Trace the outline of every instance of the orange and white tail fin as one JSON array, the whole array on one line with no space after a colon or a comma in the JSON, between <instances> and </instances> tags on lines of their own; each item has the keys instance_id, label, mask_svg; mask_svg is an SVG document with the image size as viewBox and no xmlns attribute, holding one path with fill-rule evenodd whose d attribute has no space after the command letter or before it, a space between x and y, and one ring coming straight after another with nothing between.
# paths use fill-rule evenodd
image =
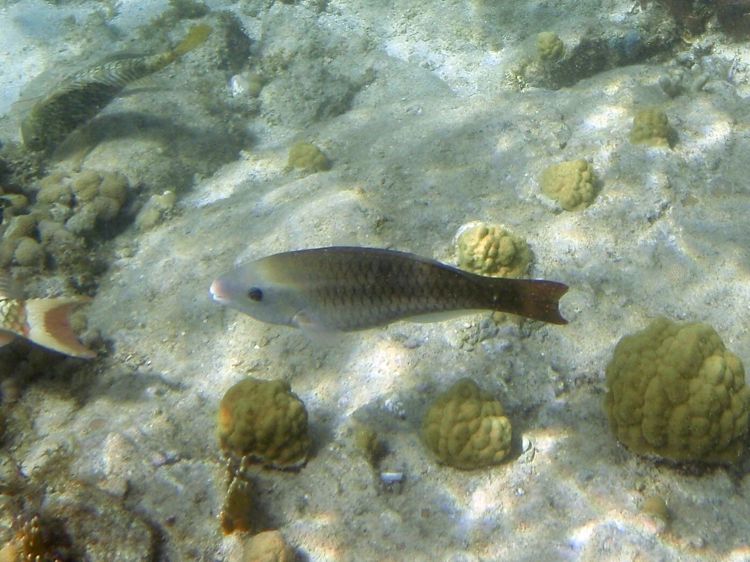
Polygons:
<instances>
[{"instance_id":1,"label":"orange and white tail fin","mask_svg":"<svg viewBox=\"0 0 750 562\"><path fill-rule=\"evenodd\" d=\"M27 324L29 328L27 338L37 344L70 356L85 358L94 358L96 353L82 345L78 340L70 325L70 313L76 308L90 301L87 297L76 297L64 298L29 299L25 303Z\"/></svg>"}]
</instances>

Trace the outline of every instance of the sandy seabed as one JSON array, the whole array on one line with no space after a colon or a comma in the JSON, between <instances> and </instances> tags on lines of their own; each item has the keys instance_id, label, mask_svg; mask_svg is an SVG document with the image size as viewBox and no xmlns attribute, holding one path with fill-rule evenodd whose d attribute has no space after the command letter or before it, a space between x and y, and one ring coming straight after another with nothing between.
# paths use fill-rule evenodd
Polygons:
<instances>
[{"instance_id":1,"label":"sandy seabed","mask_svg":"<svg viewBox=\"0 0 750 562\"><path fill-rule=\"evenodd\" d=\"M106 108L87 128L96 142L83 154L56 156L52 169L84 168L124 173L141 204L168 189L177 193L177 208L152 229L126 227L104 242L111 257L88 311L89 327L108 343L92 363L66 359L51 382L43 374L25 382L15 403L3 403L10 421L1 453L5 482L17 466L27 478L50 479L45 504L95 506L110 530L93 527L80 535L107 538L120 526L136 531L118 534L109 550L89 549L91 560L242 560L244 536L222 534L217 521L227 484L225 464L214 433L217 406L225 390L245 376L285 379L307 407L314 451L300 472L263 471L255 476L260 528L278 528L304 561L453 560L750 560L750 478L747 465L692 473L636 457L616 442L602 408L605 367L619 338L643 328L656 316L710 323L737 356L750 362L750 228L747 42L728 38L714 23L692 43L657 44L674 25L663 10L612 0L566 3L390 2L372 8L371 2L208 2L207 23L230 13L248 39L250 57L232 61L233 41L220 36ZM502 224L527 240L535 255L532 276L563 281L572 287L560 306L568 326L495 324L484 314L430 324L406 323L339 337L312 338L294 329L264 324L210 302L207 291L213 277L243 261L290 249L343 244L395 248L455 263L453 237L462 224L477 220ZM137 30L178 3L52 3L26 0L0 3L0 111L3 142L18 141L18 113L11 107L32 77L62 62L141 46ZM490 469L462 471L439 465L418 439L421 419L433 398L461 377L470 377L503 402L521 447L507 462ZM534 57L536 33L554 30L570 49L594 34L615 51L635 28L649 56L626 55L558 90L521 83L518 70L525 58ZM552 163L581 158L593 163L601 188L591 207L564 213L540 191L540 172ZM628 140L634 113L646 105L663 108L677 134L673 149L635 145ZM299 138L316 143L332 160L332 170L308 175L287 166L287 149ZM374 469L352 443L356 423L367 424L387 445L388 453ZM676 68L708 77L703 87L670 98L658 82ZM671 515L668 526L642 510L643 502L654 495L665 499ZM243 80L256 71L264 80L259 93L242 89ZM382 483L382 471L404 474L398 487ZM62 454L66 470L51 470Z\"/></svg>"}]
</instances>

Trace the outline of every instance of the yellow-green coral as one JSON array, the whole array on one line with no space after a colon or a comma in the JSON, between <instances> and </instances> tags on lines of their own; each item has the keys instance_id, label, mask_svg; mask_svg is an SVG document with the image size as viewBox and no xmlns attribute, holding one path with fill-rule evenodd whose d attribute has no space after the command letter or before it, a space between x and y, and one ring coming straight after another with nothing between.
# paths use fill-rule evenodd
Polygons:
<instances>
[{"instance_id":1,"label":"yellow-green coral","mask_svg":"<svg viewBox=\"0 0 750 562\"><path fill-rule=\"evenodd\" d=\"M636 112L633 121L633 126L630 136L630 142L637 144L643 144L654 146L669 147L672 143L672 130L669 124L666 114L661 110L654 108L645 108Z\"/></svg>"},{"instance_id":2,"label":"yellow-green coral","mask_svg":"<svg viewBox=\"0 0 750 562\"><path fill-rule=\"evenodd\" d=\"M249 377L236 384L227 391L222 400L219 408L217 434L223 450L238 457L245 457L250 461L259 462L265 466L279 468L297 468L306 462L310 445L307 423L307 413L303 403L290 389L289 384L281 380L265 381Z\"/></svg>"},{"instance_id":3,"label":"yellow-green coral","mask_svg":"<svg viewBox=\"0 0 750 562\"><path fill-rule=\"evenodd\" d=\"M469 223L460 229L456 237L456 242L459 267L482 275L506 277L517 277L525 274L532 260L532 253L525 241L501 226L482 223Z\"/></svg>"},{"instance_id":4,"label":"yellow-green coral","mask_svg":"<svg viewBox=\"0 0 750 562\"><path fill-rule=\"evenodd\" d=\"M18 239L13 256L13 260L18 264L22 266L29 266L40 265L44 260L45 254L41 244L31 237L23 237Z\"/></svg>"},{"instance_id":5,"label":"yellow-green coral","mask_svg":"<svg viewBox=\"0 0 750 562\"><path fill-rule=\"evenodd\" d=\"M421 436L423 441L442 463L461 469L473 469L500 463L507 455L511 446L511 425L499 401L480 389L471 379L461 379L446 392L437 398L428 411L423 421Z\"/></svg>"},{"instance_id":6,"label":"yellow-green coral","mask_svg":"<svg viewBox=\"0 0 750 562\"><path fill-rule=\"evenodd\" d=\"M358 425L354 430L353 441L355 446L364 456L371 465L375 466L386 451L385 445L372 428L362 425Z\"/></svg>"},{"instance_id":7,"label":"yellow-green coral","mask_svg":"<svg viewBox=\"0 0 750 562\"><path fill-rule=\"evenodd\" d=\"M644 499L643 503L641 505L641 513L642 513L652 519L662 530L667 528L671 520L671 513L665 499L659 495L653 495Z\"/></svg>"},{"instance_id":8,"label":"yellow-green coral","mask_svg":"<svg viewBox=\"0 0 750 562\"><path fill-rule=\"evenodd\" d=\"M614 355L606 369L608 390L604 405L612 428L618 439L635 453L656 456L675 461L729 462L738 460L743 452L748 433L748 417L750 413L750 387L745 385L743 366L739 358L728 350L712 327L699 323L678 324L660 317L641 332L623 338L615 348Z\"/></svg>"},{"instance_id":9,"label":"yellow-green coral","mask_svg":"<svg viewBox=\"0 0 750 562\"><path fill-rule=\"evenodd\" d=\"M558 59L561 57L564 51L564 44L557 34L553 32L542 32L537 35L536 45L539 58L544 61L550 61Z\"/></svg>"},{"instance_id":10,"label":"yellow-green coral","mask_svg":"<svg viewBox=\"0 0 750 562\"><path fill-rule=\"evenodd\" d=\"M254 490L251 482L240 476L235 476L229 485L219 517L220 525L224 534L230 534L236 531L243 532L248 532L254 529L253 521L254 509Z\"/></svg>"},{"instance_id":11,"label":"yellow-green coral","mask_svg":"<svg viewBox=\"0 0 750 562\"><path fill-rule=\"evenodd\" d=\"M167 217L174 207L176 203L176 195L172 190L167 190L160 194L153 194L140 211L135 220L135 225L138 230L145 231L154 227Z\"/></svg>"},{"instance_id":12,"label":"yellow-green coral","mask_svg":"<svg viewBox=\"0 0 750 562\"><path fill-rule=\"evenodd\" d=\"M315 145L311 143L303 141L298 141L290 148L288 158L288 166L292 168L299 169L305 172L310 173L328 170L331 166L330 162L326 155Z\"/></svg>"},{"instance_id":13,"label":"yellow-green coral","mask_svg":"<svg viewBox=\"0 0 750 562\"><path fill-rule=\"evenodd\" d=\"M127 178L120 173L90 170L84 170L79 173L68 176L63 174L53 174L39 181L39 191L36 201L41 204L43 212L58 222L64 220L66 229L77 234L85 233L93 229L97 221L109 221L117 215L126 199L128 188Z\"/></svg>"},{"instance_id":14,"label":"yellow-green coral","mask_svg":"<svg viewBox=\"0 0 750 562\"><path fill-rule=\"evenodd\" d=\"M558 202L563 209L569 211L580 210L590 205L596 194L596 178L591 164L582 159L570 161L565 161L549 167L544 170L541 180L542 191L548 196Z\"/></svg>"},{"instance_id":15,"label":"yellow-green coral","mask_svg":"<svg viewBox=\"0 0 750 562\"><path fill-rule=\"evenodd\" d=\"M268 530L260 533L254 536L246 542L243 552L242 560L257 562L293 562L296 558L295 552L286 542L282 534L277 530Z\"/></svg>"}]
</instances>

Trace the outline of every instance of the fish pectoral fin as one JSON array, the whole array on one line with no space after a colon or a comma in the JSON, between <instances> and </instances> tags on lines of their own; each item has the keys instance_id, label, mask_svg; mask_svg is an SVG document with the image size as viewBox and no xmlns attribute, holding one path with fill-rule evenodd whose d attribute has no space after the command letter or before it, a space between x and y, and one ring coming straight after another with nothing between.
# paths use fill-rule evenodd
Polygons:
<instances>
[{"instance_id":1,"label":"fish pectoral fin","mask_svg":"<svg viewBox=\"0 0 750 562\"><path fill-rule=\"evenodd\" d=\"M292 319L292 324L298 328L311 333L332 333L338 331L326 325L307 310L304 309L297 312Z\"/></svg>"},{"instance_id":2,"label":"fish pectoral fin","mask_svg":"<svg viewBox=\"0 0 750 562\"><path fill-rule=\"evenodd\" d=\"M306 310L300 310L293 316L292 321L293 325L303 330L313 332L323 332L327 331L324 326L319 323L314 316L313 316Z\"/></svg>"}]
</instances>

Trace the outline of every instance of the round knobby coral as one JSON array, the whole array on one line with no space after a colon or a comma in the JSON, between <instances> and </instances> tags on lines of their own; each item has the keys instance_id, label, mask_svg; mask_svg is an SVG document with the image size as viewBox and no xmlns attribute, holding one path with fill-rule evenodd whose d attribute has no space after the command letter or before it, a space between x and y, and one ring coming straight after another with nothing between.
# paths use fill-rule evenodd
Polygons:
<instances>
[{"instance_id":1,"label":"round knobby coral","mask_svg":"<svg viewBox=\"0 0 750 562\"><path fill-rule=\"evenodd\" d=\"M557 34L553 32L542 32L537 35L537 40L536 42L538 55L541 60L546 61L555 60L560 58L564 51L564 44Z\"/></svg>"},{"instance_id":2,"label":"round knobby coral","mask_svg":"<svg viewBox=\"0 0 750 562\"><path fill-rule=\"evenodd\" d=\"M630 141L635 144L644 144L652 146L658 146L667 147L671 146L671 141L672 131L665 113L659 109L653 108L646 108L638 111L635 115L633 121L633 127L630 136Z\"/></svg>"},{"instance_id":3,"label":"round knobby coral","mask_svg":"<svg viewBox=\"0 0 750 562\"><path fill-rule=\"evenodd\" d=\"M504 414L501 404L489 394L483 391L471 379L461 379L435 401L428 411L423 421L421 436L423 441L442 463L461 469L473 469L500 463L507 455L511 446L511 423Z\"/></svg>"},{"instance_id":4,"label":"round knobby coral","mask_svg":"<svg viewBox=\"0 0 750 562\"><path fill-rule=\"evenodd\" d=\"M622 338L615 349L613 357L606 369L608 390L604 405L612 428L618 439L635 453L657 456L675 461L730 462L738 460L743 453L748 432L748 417L750 413L750 387L745 385L743 365L738 357L728 351L712 327L699 323L678 324L661 317L641 332Z\"/></svg>"},{"instance_id":5,"label":"round knobby coral","mask_svg":"<svg viewBox=\"0 0 750 562\"><path fill-rule=\"evenodd\" d=\"M252 537L245 545L243 556L243 560L263 562L293 562L296 558L294 551L286 542L282 534L277 530L268 530L260 533Z\"/></svg>"},{"instance_id":6,"label":"round knobby coral","mask_svg":"<svg viewBox=\"0 0 750 562\"><path fill-rule=\"evenodd\" d=\"M565 161L547 168L543 172L541 182L542 190L545 194L559 203L562 208L568 211L580 210L591 204L596 194L595 184L596 180L592 166L584 159Z\"/></svg>"},{"instance_id":7,"label":"round knobby coral","mask_svg":"<svg viewBox=\"0 0 750 562\"><path fill-rule=\"evenodd\" d=\"M532 259L532 253L525 241L499 225L491 225L483 223L469 223L460 229L456 237L456 242L459 267L483 275L507 277L517 277L526 273Z\"/></svg>"},{"instance_id":8,"label":"round knobby coral","mask_svg":"<svg viewBox=\"0 0 750 562\"><path fill-rule=\"evenodd\" d=\"M310 445L307 423L307 413L303 403L290 389L289 384L281 380L265 381L249 377L236 384L227 391L222 400L219 408L217 433L222 449L231 454L275 468L295 468L303 465L306 461Z\"/></svg>"},{"instance_id":9,"label":"round knobby coral","mask_svg":"<svg viewBox=\"0 0 750 562\"><path fill-rule=\"evenodd\" d=\"M327 156L315 145L309 142L299 141L290 148L288 156L288 166L292 168L299 169L307 173L312 173L331 169L331 163Z\"/></svg>"},{"instance_id":10,"label":"round knobby coral","mask_svg":"<svg viewBox=\"0 0 750 562\"><path fill-rule=\"evenodd\" d=\"M94 229L96 224L111 220L118 214L127 196L128 186L127 178L120 173L91 170L84 170L76 174L68 175L56 173L43 178L38 184L39 190L37 197L37 202L43 215L56 222L64 222L67 230L76 234L85 234Z\"/></svg>"}]
</instances>

